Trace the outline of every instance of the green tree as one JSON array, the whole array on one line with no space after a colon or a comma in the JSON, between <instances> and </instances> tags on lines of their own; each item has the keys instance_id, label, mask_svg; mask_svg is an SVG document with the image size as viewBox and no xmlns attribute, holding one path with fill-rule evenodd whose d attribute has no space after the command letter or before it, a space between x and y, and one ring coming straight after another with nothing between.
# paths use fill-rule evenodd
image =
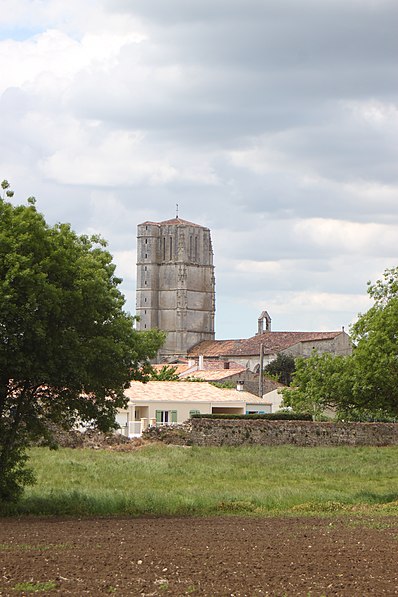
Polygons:
<instances>
[{"instance_id":1,"label":"green tree","mask_svg":"<svg viewBox=\"0 0 398 597\"><path fill-rule=\"evenodd\" d=\"M298 360L296 364L297 368L293 378L293 390L283 391L284 403L298 411L309 410L318 415L327 406L335 407L339 415L344 417L365 418L397 417L398 413L398 267L385 270L382 278L373 284L368 283L368 294L375 303L366 313L359 316L357 321L351 328L351 334L354 344L353 355L345 357L313 354L309 359Z\"/></svg>"},{"instance_id":2,"label":"green tree","mask_svg":"<svg viewBox=\"0 0 398 597\"><path fill-rule=\"evenodd\" d=\"M124 390L132 379L146 380L151 370L149 359L154 356L164 340L163 334L157 331L137 332L133 325L135 319L123 310L124 299L118 288L120 281L115 275L115 268L105 243L100 237L77 236L67 224L48 226L30 198L27 206L14 206L0 198L0 502L19 498L25 484L34 480L26 464L26 447L33 437L48 436L48 423L53 422L69 429L78 421L95 423L102 431L113 427L116 410L125 404Z\"/></svg>"},{"instance_id":3,"label":"green tree","mask_svg":"<svg viewBox=\"0 0 398 597\"><path fill-rule=\"evenodd\" d=\"M265 372L274 377L281 383L285 385L290 386L292 379L293 374L295 370L295 359L291 355L287 355L282 353L278 353L276 358L267 365L264 369Z\"/></svg>"},{"instance_id":4,"label":"green tree","mask_svg":"<svg viewBox=\"0 0 398 597\"><path fill-rule=\"evenodd\" d=\"M344 403L349 403L351 398L351 376L353 363L351 357L335 356L328 353L320 354L314 352L310 358L298 358L296 362L296 370L293 376L292 387L282 389L283 405L292 407L295 412L311 412L316 420L320 417L326 408L337 408L342 407Z\"/></svg>"},{"instance_id":5,"label":"green tree","mask_svg":"<svg viewBox=\"0 0 398 597\"><path fill-rule=\"evenodd\" d=\"M176 372L178 368L175 366L165 365L158 371L153 368L150 375L150 379L154 381L179 381L180 378Z\"/></svg>"},{"instance_id":6,"label":"green tree","mask_svg":"<svg viewBox=\"0 0 398 597\"><path fill-rule=\"evenodd\" d=\"M374 300L374 304L365 314L361 315L351 329L351 333L356 346L354 354L356 373L353 388L353 401L355 406L369 410L381 410L396 416L398 412L398 268L384 270L383 278L372 284L368 283L368 294Z\"/></svg>"}]
</instances>

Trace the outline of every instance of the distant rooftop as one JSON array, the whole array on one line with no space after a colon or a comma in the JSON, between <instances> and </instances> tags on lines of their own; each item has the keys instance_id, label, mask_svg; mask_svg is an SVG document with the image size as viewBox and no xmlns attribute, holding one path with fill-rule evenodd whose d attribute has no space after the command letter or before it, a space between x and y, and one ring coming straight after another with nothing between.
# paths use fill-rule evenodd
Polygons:
<instances>
[{"instance_id":1,"label":"distant rooftop","mask_svg":"<svg viewBox=\"0 0 398 597\"><path fill-rule=\"evenodd\" d=\"M264 404L264 400L253 395L247 392L241 392L234 389L221 389L206 382L188 382L152 381L145 383L137 381L133 381L128 389L125 390L125 396L132 402L176 402L229 403L240 405L247 403L254 404Z\"/></svg>"},{"instance_id":2,"label":"distant rooftop","mask_svg":"<svg viewBox=\"0 0 398 597\"><path fill-rule=\"evenodd\" d=\"M330 340L335 338L342 333L342 331L332 332L272 332L270 331L259 334L247 339L203 341L193 347L188 353L189 358L202 355L208 357L220 357L225 355L238 356L243 356L258 355L262 343L264 354L274 354L290 347L300 342L308 342L322 340Z\"/></svg>"}]
</instances>

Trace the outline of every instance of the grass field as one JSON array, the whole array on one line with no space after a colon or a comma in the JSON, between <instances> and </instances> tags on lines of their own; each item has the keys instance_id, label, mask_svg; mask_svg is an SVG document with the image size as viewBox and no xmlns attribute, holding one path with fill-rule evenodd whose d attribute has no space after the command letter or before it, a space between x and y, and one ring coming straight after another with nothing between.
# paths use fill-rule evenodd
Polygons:
<instances>
[{"instance_id":1,"label":"grass field","mask_svg":"<svg viewBox=\"0 0 398 597\"><path fill-rule=\"evenodd\" d=\"M41 447L30 450L30 463L37 477L37 485L27 489L21 503L2 514L69 515L156 515L210 515L241 514L260 515L353 513L398 514L398 447L374 448L337 448L257 447L208 448L149 445L139 450L128 452L82 449L61 449L52 451Z\"/></svg>"}]
</instances>

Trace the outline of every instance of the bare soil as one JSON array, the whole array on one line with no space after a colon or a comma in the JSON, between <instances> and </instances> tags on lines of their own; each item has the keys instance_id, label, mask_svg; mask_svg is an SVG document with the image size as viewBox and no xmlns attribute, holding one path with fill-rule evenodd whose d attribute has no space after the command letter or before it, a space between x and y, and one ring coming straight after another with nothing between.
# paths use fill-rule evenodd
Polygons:
<instances>
[{"instance_id":1,"label":"bare soil","mask_svg":"<svg viewBox=\"0 0 398 597\"><path fill-rule=\"evenodd\" d=\"M186 518L98 519L0 519L0 596L30 595L27 589L44 589L39 583L53 581L54 588L40 591L40 595L128 595L145 597L163 595L248 596L269 595L275 597L365 596L398 595L398 517L368 518L247 518L226 517L199 519ZM21 582L33 583L21 591Z\"/></svg>"}]
</instances>

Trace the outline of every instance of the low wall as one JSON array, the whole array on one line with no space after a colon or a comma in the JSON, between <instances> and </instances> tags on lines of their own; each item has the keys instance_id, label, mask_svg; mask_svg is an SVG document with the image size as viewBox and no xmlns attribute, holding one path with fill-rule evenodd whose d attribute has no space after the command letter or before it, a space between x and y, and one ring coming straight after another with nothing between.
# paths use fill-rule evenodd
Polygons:
<instances>
[{"instance_id":1,"label":"low wall","mask_svg":"<svg viewBox=\"0 0 398 597\"><path fill-rule=\"evenodd\" d=\"M353 446L379 446L398 445L398 423L360 423L293 421L279 421L232 419L216 419L194 418L190 421L191 427L190 439L193 445L204 446L267 445L328 446L348 445Z\"/></svg>"}]
</instances>

